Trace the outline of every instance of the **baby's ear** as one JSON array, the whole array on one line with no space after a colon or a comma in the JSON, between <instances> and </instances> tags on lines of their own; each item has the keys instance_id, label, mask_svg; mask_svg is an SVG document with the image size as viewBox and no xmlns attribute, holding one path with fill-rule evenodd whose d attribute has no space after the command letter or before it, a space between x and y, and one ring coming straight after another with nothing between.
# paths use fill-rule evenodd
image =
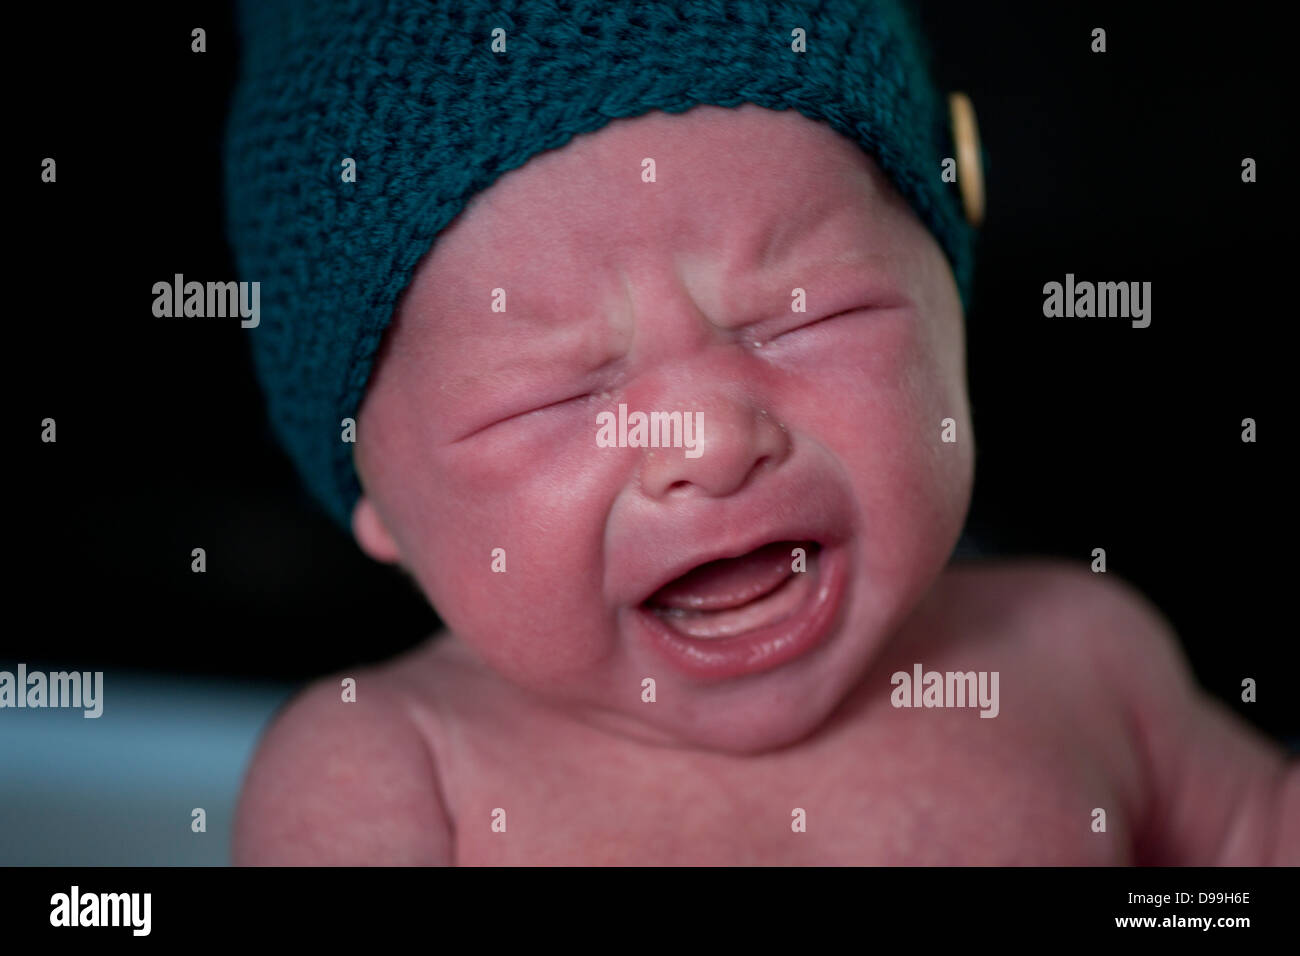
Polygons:
<instances>
[{"instance_id":1,"label":"baby's ear","mask_svg":"<svg viewBox=\"0 0 1300 956\"><path fill-rule=\"evenodd\" d=\"M352 518L352 530L359 545L364 552L377 561L385 563L399 563L400 553L395 540L387 528L378 512L364 493L358 500L354 508Z\"/></svg>"}]
</instances>

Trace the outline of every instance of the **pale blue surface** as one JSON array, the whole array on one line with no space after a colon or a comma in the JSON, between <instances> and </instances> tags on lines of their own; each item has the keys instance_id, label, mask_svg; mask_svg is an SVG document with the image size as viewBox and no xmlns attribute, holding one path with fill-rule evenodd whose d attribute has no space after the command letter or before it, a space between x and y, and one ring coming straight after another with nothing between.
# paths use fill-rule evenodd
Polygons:
<instances>
[{"instance_id":1,"label":"pale blue surface","mask_svg":"<svg viewBox=\"0 0 1300 956\"><path fill-rule=\"evenodd\" d=\"M228 865L231 823L242 774L268 719L295 688L290 685L158 677L123 671L106 671L103 680L103 715L87 720L79 709L0 709L0 865ZM198 806L206 810L206 833L191 833L191 811ZM28 661L28 671L66 669ZM2 661L0 669L14 672L17 662Z\"/></svg>"}]
</instances>

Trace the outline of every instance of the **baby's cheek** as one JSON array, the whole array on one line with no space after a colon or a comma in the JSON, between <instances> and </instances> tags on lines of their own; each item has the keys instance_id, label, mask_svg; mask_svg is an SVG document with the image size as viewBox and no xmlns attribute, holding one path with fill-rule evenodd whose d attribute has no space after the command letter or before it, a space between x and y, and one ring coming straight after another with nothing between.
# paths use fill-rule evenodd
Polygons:
<instances>
[{"instance_id":1,"label":"baby's cheek","mask_svg":"<svg viewBox=\"0 0 1300 956\"><path fill-rule=\"evenodd\" d=\"M845 397L834 436L862 509L864 543L874 560L881 561L877 572L894 571L920 575L946 557L959 532L969 500L974 449L963 382L938 344L929 339L930 324L902 314L868 326L835 350L837 359L827 365L835 394Z\"/></svg>"},{"instance_id":2,"label":"baby's cheek","mask_svg":"<svg viewBox=\"0 0 1300 956\"><path fill-rule=\"evenodd\" d=\"M920 335L902 337L897 359L897 386L894 392L894 412L890 422L880 422L879 433L888 436L888 446L879 449L885 477L877 487L880 521L885 523L899 555L910 551L919 567L927 568L945 560L958 536L969 502L973 463L973 446L968 403L960 375L954 375L938 350Z\"/></svg>"},{"instance_id":3,"label":"baby's cheek","mask_svg":"<svg viewBox=\"0 0 1300 956\"><path fill-rule=\"evenodd\" d=\"M569 429L514 429L468 443L441 457L434 470L435 494L431 494L430 554L421 579L431 600L448 626L502 673L523 684L548 683L585 668L604 653L608 626L601 588L600 545L605 509L604 479L592 436L573 434L579 423L573 420Z\"/></svg>"}]
</instances>

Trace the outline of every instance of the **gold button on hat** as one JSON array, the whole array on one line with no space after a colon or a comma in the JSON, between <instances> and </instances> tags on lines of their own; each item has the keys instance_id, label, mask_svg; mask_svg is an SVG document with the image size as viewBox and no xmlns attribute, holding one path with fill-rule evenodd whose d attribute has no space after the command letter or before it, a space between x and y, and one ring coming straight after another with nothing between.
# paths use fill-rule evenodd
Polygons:
<instances>
[{"instance_id":1,"label":"gold button on hat","mask_svg":"<svg viewBox=\"0 0 1300 956\"><path fill-rule=\"evenodd\" d=\"M968 96L963 93L956 92L949 95L949 103L953 136L956 148L957 178L966 217L970 224L977 227L982 223L985 204L984 184L978 127L973 106Z\"/></svg>"}]
</instances>

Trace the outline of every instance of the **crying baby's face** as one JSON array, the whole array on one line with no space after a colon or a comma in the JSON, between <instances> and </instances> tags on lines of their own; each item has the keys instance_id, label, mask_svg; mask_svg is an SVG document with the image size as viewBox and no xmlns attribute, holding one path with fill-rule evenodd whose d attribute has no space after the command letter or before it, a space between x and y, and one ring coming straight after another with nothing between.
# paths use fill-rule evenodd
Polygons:
<instances>
[{"instance_id":1,"label":"crying baby's face","mask_svg":"<svg viewBox=\"0 0 1300 956\"><path fill-rule=\"evenodd\" d=\"M476 197L421 263L386 340L358 420L357 464L365 492L353 519L359 541L376 558L402 561L453 633L498 674L584 719L656 740L753 753L808 734L838 704L945 564L967 513L974 446L965 389L961 310L953 277L937 242L859 148L827 127L792 111L702 106L681 114L654 113L616 122L533 159Z\"/></svg>"}]
</instances>

